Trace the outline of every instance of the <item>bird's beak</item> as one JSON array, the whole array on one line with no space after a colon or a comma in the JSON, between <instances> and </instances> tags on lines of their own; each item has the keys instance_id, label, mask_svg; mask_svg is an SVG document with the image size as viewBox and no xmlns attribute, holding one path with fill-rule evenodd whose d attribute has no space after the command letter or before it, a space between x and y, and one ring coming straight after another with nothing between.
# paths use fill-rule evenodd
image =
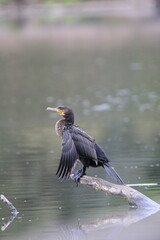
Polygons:
<instances>
[{"instance_id":1,"label":"bird's beak","mask_svg":"<svg viewBox=\"0 0 160 240\"><path fill-rule=\"evenodd\" d=\"M47 110L57 112L59 114L63 116L63 110L59 109L60 108L55 108L47 107L46 111Z\"/></svg>"},{"instance_id":2,"label":"bird's beak","mask_svg":"<svg viewBox=\"0 0 160 240\"><path fill-rule=\"evenodd\" d=\"M47 107L46 110L57 112L59 110L56 108Z\"/></svg>"}]
</instances>

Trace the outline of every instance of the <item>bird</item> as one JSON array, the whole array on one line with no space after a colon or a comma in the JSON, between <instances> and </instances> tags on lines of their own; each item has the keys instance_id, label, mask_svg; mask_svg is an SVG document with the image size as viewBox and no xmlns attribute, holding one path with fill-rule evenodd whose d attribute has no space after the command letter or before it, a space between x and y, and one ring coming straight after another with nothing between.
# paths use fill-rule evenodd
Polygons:
<instances>
[{"instance_id":1,"label":"bird","mask_svg":"<svg viewBox=\"0 0 160 240\"><path fill-rule=\"evenodd\" d=\"M124 184L124 182L118 174L111 165L110 162L101 146L97 143L95 139L78 126L74 124L74 114L71 108L67 106L59 106L55 108L49 107L45 110L53 111L57 113L62 116L62 119L58 120L55 125L55 131L58 136L62 138L62 148L60 160L58 168L56 174L61 181L65 180L69 178L72 173L74 181L78 184L80 180L80 178L86 175L86 169L90 167L94 167L95 168L99 167L103 167L108 175L113 179L119 184ZM75 172L78 161L82 163L83 167Z\"/></svg>"}]
</instances>

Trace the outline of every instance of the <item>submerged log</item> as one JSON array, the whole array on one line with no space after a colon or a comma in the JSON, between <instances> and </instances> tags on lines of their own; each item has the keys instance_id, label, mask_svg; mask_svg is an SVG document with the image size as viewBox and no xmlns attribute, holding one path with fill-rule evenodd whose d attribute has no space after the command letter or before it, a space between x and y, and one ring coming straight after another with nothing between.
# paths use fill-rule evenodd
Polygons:
<instances>
[{"instance_id":1,"label":"submerged log","mask_svg":"<svg viewBox=\"0 0 160 240\"><path fill-rule=\"evenodd\" d=\"M122 197L126 199L127 200L129 205L136 208L153 208L160 209L160 204L159 204L152 200L148 197L136 190L126 185L122 185L114 184L100 178L98 178L87 176L86 175L81 178L80 179L79 183L82 184L90 186L97 190L100 190L113 195L117 195ZM71 175L71 179L73 180L73 175Z\"/></svg>"}]
</instances>

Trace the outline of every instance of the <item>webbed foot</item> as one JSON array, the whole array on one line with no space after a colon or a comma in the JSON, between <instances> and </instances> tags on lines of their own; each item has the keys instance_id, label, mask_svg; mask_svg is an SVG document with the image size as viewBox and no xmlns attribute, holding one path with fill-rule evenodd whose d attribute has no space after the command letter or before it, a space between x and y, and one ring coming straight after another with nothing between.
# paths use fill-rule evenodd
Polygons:
<instances>
[{"instance_id":1,"label":"webbed foot","mask_svg":"<svg viewBox=\"0 0 160 240\"><path fill-rule=\"evenodd\" d=\"M83 168L81 169L80 169L77 171L76 172L73 177L74 180L78 187L78 185L79 181L81 177L85 175L85 169Z\"/></svg>"}]
</instances>

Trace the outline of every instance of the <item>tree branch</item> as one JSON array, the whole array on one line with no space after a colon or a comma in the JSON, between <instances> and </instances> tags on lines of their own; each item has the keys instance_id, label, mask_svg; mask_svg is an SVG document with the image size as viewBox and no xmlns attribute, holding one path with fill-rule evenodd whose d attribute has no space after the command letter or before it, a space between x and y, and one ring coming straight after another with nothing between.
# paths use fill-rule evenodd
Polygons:
<instances>
[{"instance_id":1,"label":"tree branch","mask_svg":"<svg viewBox=\"0 0 160 240\"><path fill-rule=\"evenodd\" d=\"M18 214L19 212L17 210L13 205L5 196L1 194L0 196L0 200L7 205L7 206L11 212L11 216L6 220L5 221L2 225L1 227L1 231L5 231L5 230L13 221Z\"/></svg>"},{"instance_id":2,"label":"tree branch","mask_svg":"<svg viewBox=\"0 0 160 240\"><path fill-rule=\"evenodd\" d=\"M12 215L17 215L18 213L17 209L13 206L13 205L5 196L1 194L0 196L0 200L4 203L6 204L10 211L11 211Z\"/></svg>"},{"instance_id":3,"label":"tree branch","mask_svg":"<svg viewBox=\"0 0 160 240\"><path fill-rule=\"evenodd\" d=\"M100 178L98 178L87 176L86 175L81 178L80 179L79 183L81 184L90 186L97 190L100 190L113 195L118 195L126 199L127 200L129 205L136 208L155 208L160 209L160 204L157 203L138 191L126 185L122 185L114 184ZM73 175L71 175L71 179L73 180Z\"/></svg>"}]
</instances>

